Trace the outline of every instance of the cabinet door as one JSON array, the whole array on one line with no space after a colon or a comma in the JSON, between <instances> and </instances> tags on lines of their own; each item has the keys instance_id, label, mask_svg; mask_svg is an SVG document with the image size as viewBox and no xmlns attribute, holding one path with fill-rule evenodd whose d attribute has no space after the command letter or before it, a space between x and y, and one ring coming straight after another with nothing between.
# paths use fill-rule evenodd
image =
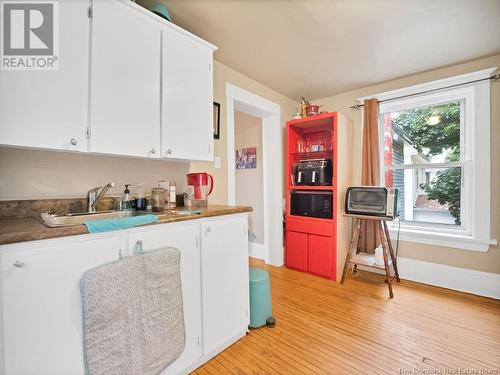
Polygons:
<instances>
[{"instance_id":1,"label":"cabinet door","mask_svg":"<svg viewBox=\"0 0 500 375\"><path fill-rule=\"evenodd\" d=\"M179 249L181 254L181 283L183 299L183 308L185 327L185 334L186 342L184 350L180 357L168 366L162 373L162 375L182 373L187 368L198 360L201 356L201 288L199 238L199 225L190 225L164 229L156 229L133 234L130 237L131 253L139 240L143 241L143 251L165 248L171 246Z\"/></svg>"},{"instance_id":2,"label":"cabinet door","mask_svg":"<svg viewBox=\"0 0 500 375\"><path fill-rule=\"evenodd\" d=\"M333 241L332 237L313 235L309 235L308 257L309 271L316 274L326 277L331 278L335 276L334 262Z\"/></svg>"},{"instance_id":3,"label":"cabinet door","mask_svg":"<svg viewBox=\"0 0 500 375\"><path fill-rule=\"evenodd\" d=\"M290 231L286 231L286 265L289 267L304 271L307 271L308 267L308 235L303 233L296 232Z\"/></svg>"},{"instance_id":4,"label":"cabinet door","mask_svg":"<svg viewBox=\"0 0 500 375\"><path fill-rule=\"evenodd\" d=\"M89 37L88 0L58 1L59 15L56 20L59 24L59 70L25 70L21 71L7 70L0 70L0 144L61 150L84 151L88 148L86 136L88 101L88 53Z\"/></svg>"},{"instance_id":5,"label":"cabinet door","mask_svg":"<svg viewBox=\"0 0 500 375\"><path fill-rule=\"evenodd\" d=\"M213 160L213 101L212 50L196 41L173 30L163 30L163 64L162 137L162 157L192 160Z\"/></svg>"},{"instance_id":6,"label":"cabinet door","mask_svg":"<svg viewBox=\"0 0 500 375\"><path fill-rule=\"evenodd\" d=\"M115 0L93 1L92 36L91 131L90 148L92 152L145 157L160 157L160 110L161 30L157 24L136 9L137 5L131 2L127 3Z\"/></svg>"},{"instance_id":7,"label":"cabinet door","mask_svg":"<svg viewBox=\"0 0 500 375\"><path fill-rule=\"evenodd\" d=\"M249 295L247 221L247 217L239 217L208 222L202 224L202 290L203 312L203 340L204 354L208 355L218 351L220 347L246 330L249 322L248 311Z\"/></svg>"},{"instance_id":8,"label":"cabinet door","mask_svg":"<svg viewBox=\"0 0 500 375\"><path fill-rule=\"evenodd\" d=\"M32 247L15 250L4 250L0 253L3 289L2 302L5 374L84 374L80 288L80 278L84 272L98 265L119 259L119 242L117 238L102 239L76 242L46 247Z\"/></svg>"}]
</instances>

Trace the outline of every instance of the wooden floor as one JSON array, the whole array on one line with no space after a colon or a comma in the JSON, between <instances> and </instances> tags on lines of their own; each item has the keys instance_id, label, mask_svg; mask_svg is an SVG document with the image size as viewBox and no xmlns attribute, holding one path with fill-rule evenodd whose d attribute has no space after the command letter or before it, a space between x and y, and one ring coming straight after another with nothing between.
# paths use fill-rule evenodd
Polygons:
<instances>
[{"instance_id":1,"label":"wooden floor","mask_svg":"<svg viewBox=\"0 0 500 375\"><path fill-rule=\"evenodd\" d=\"M277 327L252 330L248 335L195 371L195 374L433 374L477 373L473 372L453 372L449 369L497 369L496 375L500 366L500 301L470 295L406 281L394 285L395 298L391 301L387 296L387 289L382 276L363 272L354 280L350 275L343 286L333 282L284 268L273 268L253 259L250 264L269 269L271 279L273 314L277 320Z\"/></svg>"}]
</instances>

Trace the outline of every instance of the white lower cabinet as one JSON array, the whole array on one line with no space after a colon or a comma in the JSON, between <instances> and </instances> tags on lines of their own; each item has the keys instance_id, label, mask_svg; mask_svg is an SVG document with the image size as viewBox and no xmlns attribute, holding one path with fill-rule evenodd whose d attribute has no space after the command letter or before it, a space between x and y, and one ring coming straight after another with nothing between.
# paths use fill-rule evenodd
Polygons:
<instances>
[{"instance_id":1,"label":"white lower cabinet","mask_svg":"<svg viewBox=\"0 0 500 375\"><path fill-rule=\"evenodd\" d=\"M49 246L44 246L41 242L15 247L11 249L0 249L2 277L2 313L4 373L8 375L27 374L67 375L83 373L81 304L79 281L85 271L101 264L119 259L119 241L117 237L87 241L82 240Z\"/></svg>"},{"instance_id":2,"label":"white lower cabinet","mask_svg":"<svg viewBox=\"0 0 500 375\"><path fill-rule=\"evenodd\" d=\"M118 259L120 252L125 256L132 255L137 241L142 241L143 250L148 251L173 246L181 251L181 277L186 338L185 348L181 356L163 371L161 375L174 374L185 374L197 367L244 335L248 324L248 265L247 214L238 214L179 223L154 225L104 234L62 238L0 246L0 374L13 375L23 374L52 375L84 374L80 288L80 278L84 272L94 267Z\"/></svg>"},{"instance_id":3,"label":"white lower cabinet","mask_svg":"<svg viewBox=\"0 0 500 375\"><path fill-rule=\"evenodd\" d=\"M203 337L204 355L210 355L217 352L237 335L245 334L249 321L248 306L249 292L248 263L247 216L202 223L202 288L203 310Z\"/></svg>"},{"instance_id":4,"label":"white lower cabinet","mask_svg":"<svg viewBox=\"0 0 500 375\"><path fill-rule=\"evenodd\" d=\"M174 247L180 250L181 285L182 289L184 321L185 325L185 348L181 356L170 365L161 373L163 375L180 373L201 358L201 291L200 268L199 225L187 225L178 227L161 229L154 229L130 235L129 246L132 255L138 241L142 241L144 251L148 251L170 247Z\"/></svg>"}]
</instances>

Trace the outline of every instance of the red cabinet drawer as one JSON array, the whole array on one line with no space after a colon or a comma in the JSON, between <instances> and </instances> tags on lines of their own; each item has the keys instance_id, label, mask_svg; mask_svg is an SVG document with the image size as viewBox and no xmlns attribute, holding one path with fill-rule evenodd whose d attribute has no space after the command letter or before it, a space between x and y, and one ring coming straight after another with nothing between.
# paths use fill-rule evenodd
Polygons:
<instances>
[{"instance_id":1,"label":"red cabinet drawer","mask_svg":"<svg viewBox=\"0 0 500 375\"><path fill-rule=\"evenodd\" d=\"M307 234L290 231L286 231L286 265L289 267L304 271L307 271L308 267L308 236Z\"/></svg>"},{"instance_id":2,"label":"red cabinet drawer","mask_svg":"<svg viewBox=\"0 0 500 375\"><path fill-rule=\"evenodd\" d=\"M314 235L308 235L308 268L309 272L326 277L335 279L336 269L333 247L333 238L329 237Z\"/></svg>"},{"instance_id":3,"label":"red cabinet drawer","mask_svg":"<svg viewBox=\"0 0 500 375\"><path fill-rule=\"evenodd\" d=\"M332 220L327 219L323 219L302 217L287 215L286 220L286 229L289 230L298 232L307 233L325 236L333 236L333 229Z\"/></svg>"}]
</instances>

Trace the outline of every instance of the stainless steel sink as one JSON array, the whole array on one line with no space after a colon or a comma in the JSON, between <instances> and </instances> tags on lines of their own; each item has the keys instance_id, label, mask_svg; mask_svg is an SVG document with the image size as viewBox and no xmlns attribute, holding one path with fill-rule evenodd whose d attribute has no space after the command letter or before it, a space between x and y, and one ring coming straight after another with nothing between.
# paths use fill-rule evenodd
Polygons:
<instances>
[{"instance_id":1,"label":"stainless steel sink","mask_svg":"<svg viewBox=\"0 0 500 375\"><path fill-rule=\"evenodd\" d=\"M143 215L147 214L150 212L138 211L115 211L100 211L92 213L87 212L77 213L58 214L44 213L41 214L41 218L44 224L50 227L72 226L76 225L80 225L86 221L107 219L127 217Z\"/></svg>"}]
</instances>

